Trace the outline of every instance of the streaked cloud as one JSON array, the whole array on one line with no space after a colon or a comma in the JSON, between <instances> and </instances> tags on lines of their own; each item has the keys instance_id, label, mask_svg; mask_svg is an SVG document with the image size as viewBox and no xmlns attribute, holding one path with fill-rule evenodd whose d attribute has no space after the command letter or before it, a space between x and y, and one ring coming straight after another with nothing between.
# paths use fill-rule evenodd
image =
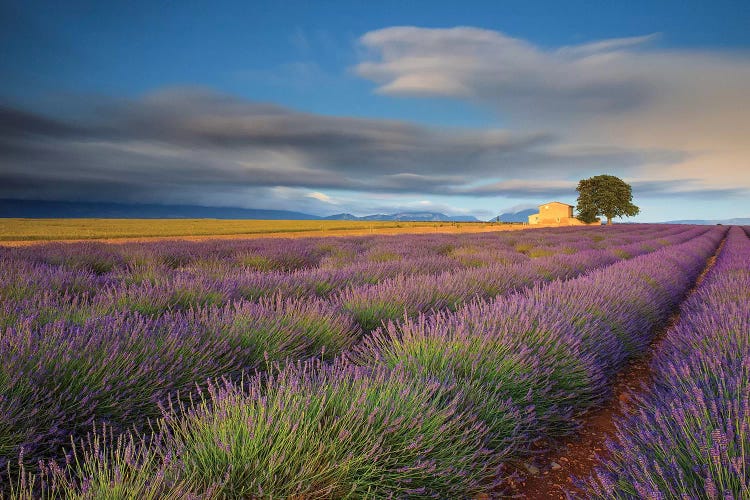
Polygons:
<instances>
[{"instance_id":1,"label":"streaked cloud","mask_svg":"<svg viewBox=\"0 0 750 500\"><path fill-rule=\"evenodd\" d=\"M681 153L618 148L570 146L548 132L517 132L495 129L453 129L423 126L401 121L329 116L301 112L270 104L253 102L201 89L166 89L135 100L98 100L94 106L79 109L76 118L52 117L7 107L0 109L0 196L121 200L126 201L160 201L182 195L184 201L192 201L199 191L203 200L222 200L241 189L282 187L306 189L317 200L331 205L330 190L451 195L472 193L471 186L480 181L551 176L561 171L575 176L605 163L624 169L633 168L645 161L675 161ZM252 199L242 205L254 205Z\"/></svg>"},{"instance_id":2,"label":"streaked cloud","mask_svg":"<svg viewBox=\"0 0 750 500\"><path fill-rule=\"evenodd\" d=\"M555 180L530 180L514 179L512 180L502 181L486 184L477 185L456 190L462 194L476 196L490 196L494 197L501 196L512 198L571 196L575 191L577 184L575 181Z\"/></svg>"},{"instance_id":3,"label":"streaked cloud","mask_svg":"<svg viewBox=\"0 0 750 500\"><path fill-rule=\"evenodd\" d=\"M577 181L559 180L534 180L514 179L510 180L476 185L451 190L451 194L479 197L502 197L512 199L532 198L540 200L558 197L570 198L576 196ZM702 182L696 179L642 180L624 177L624 180L630 184L634 195L637 199L642 197L677 198L707 200L713 198L735 198L740 199L750 194L750 190L741 187L714 189L705 187Z\"/></svg>"},{"instance_id":4,"label":"streaked cloud","mask_svg":"<svg viewBox=\"0 0 750 500\"><path fill-rule=\"evenodd\" d=\"M319 192L312 192L304 196L315 199L322 202L335 205L340 203L329 196L323 193Z\"/></svg>"}]
</instances>

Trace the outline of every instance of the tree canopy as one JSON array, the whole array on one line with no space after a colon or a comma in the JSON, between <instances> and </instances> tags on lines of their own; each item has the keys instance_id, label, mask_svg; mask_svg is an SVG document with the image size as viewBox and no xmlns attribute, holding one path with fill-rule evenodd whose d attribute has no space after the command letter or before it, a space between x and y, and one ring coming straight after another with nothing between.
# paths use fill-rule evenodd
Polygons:
<instances>
[{"instance_id":1,"label":"tree canopy","mask_svg":"<svg viewBox=\"0 0 750 500\"><path fill-rule=\"evenodd\" d=\"M602 215L607 218L607 224L611 224L614 217L633 216L639 214L639 208L632 203L632 187L619 178L611 175L600 175L579 181L577 188L578 194L577 205L578 219L588 223L595 222L597 216Z\"/></svg>"}]
</instances>

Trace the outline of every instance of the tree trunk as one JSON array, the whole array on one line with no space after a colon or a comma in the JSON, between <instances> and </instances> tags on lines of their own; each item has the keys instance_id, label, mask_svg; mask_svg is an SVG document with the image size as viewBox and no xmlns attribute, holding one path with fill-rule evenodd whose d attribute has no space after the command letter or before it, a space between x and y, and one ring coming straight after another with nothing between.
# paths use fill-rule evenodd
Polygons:
<instances>
[{"instance_id":1,"label":"tree trunk","mask_svg":"<svg viewBox=\"0 0 750 500\"><path fill-rule=\"evenodd\" d=\"M612 218L608 216L607 219L607 223L605 224L610 225L612 224Z\"/></svg>"}]
</instances>

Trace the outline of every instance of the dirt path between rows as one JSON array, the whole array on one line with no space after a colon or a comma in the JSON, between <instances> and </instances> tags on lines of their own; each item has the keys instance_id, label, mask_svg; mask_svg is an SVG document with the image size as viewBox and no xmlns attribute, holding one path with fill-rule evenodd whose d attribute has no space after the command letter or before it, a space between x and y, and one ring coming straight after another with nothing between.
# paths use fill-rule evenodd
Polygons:
<instances>
[{"instance_id":1,"label":"dirt path between rows","mask_svg":"<svg viewBox=\"0 0 750 500\"><path fill-rule=\"evenodd\" d=\"M73 243L94 242L111 244L152 242L177 240L197 242L217 239L226 240L269 238L294 238L327 237L362 236L375 235L418 234L466 234L534 229L538 227L523 225L509 225L490 227L482 226L474 228L470 227L416 227L330 230L291 231L283 232L252 233L205 235L181 235L107 238L69 239L43 240L18 240L0 241L0 246L15 247L27 246L51 243Z\"/></svg>"},{"instance_id":2,"label":"dirt path between rows","mask_svg":"<svg viewBox=\"0 0 750 500\"><path fill-rule=\"evenodd\" d=\"M638 358L633 360L617 375L613 388L613 397L608 405L591 413L583 419L581 431L577 435L557 443L546 443L546 447L554 447L550 451L534 458L521 473L527 477L521 481L509 485L514 497L532 500L553 499L566 500L565 491L579 493L573 485L573 477L588 477L608 454L604 443L615 434L615 420L631 411L630 403L633 394L648 386L653 376L651 368L652 361L659 350L667 331L680 320L680 310L678 305L677 310L671 315L665 327L659 330L646 353ZM713 256L708 259L706 266L682 301L691 296L700 285L714 264L726 241L726 234Z\"/></svg>"}]
</instances>

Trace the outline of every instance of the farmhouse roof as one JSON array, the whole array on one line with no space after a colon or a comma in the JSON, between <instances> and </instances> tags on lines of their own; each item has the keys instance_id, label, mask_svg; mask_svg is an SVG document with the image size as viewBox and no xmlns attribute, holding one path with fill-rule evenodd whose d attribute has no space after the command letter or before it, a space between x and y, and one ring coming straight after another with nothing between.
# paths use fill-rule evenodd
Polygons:
<instances>
[{"instance_id":1,"label":"farmhouse roof","mask_svg":"<svg viewBox=\"0 0 750 500\"><path fill-rule=\"evenodd\" d=\"M540 207L546 205L554 204L558 204L567 206L571 207L574 205L571 205L564 203L556 201L552 201L550 202L544 203L539 205Z\"/></svg>"}]
</instances>

